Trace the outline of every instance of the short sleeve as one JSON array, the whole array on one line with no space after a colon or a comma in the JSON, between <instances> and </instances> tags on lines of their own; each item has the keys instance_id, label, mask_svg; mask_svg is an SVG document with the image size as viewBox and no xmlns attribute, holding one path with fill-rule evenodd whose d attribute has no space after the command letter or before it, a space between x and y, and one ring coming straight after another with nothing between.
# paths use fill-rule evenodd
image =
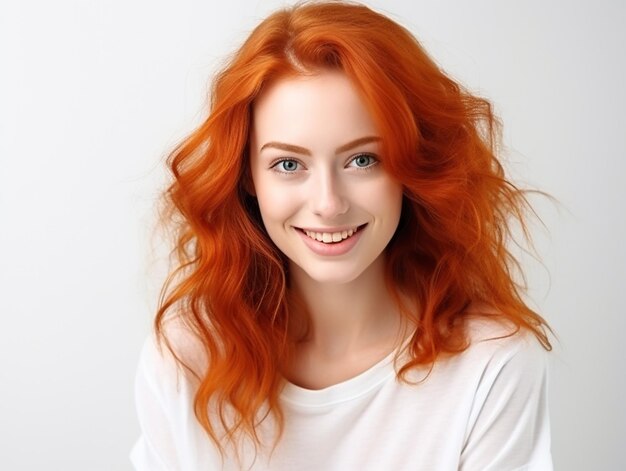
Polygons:
<instances>
[{"instance_id":1,"label":"short sleeve","mask_svg":"<svg viewBox=\"0 0 626 471\"><path fill-rule=\"evenodd\" d=\"M136 376L135 387L136 408L141 431L141 435L131 451L130 459L137 471L182 471L200 469L215 470L223 468L222 458L206 432L197 420L195 413L194 400L201 372L206 370L207 362L203 347L198 338L177 318L164 322L164 334L178 357L188 368L182 367L167 346L158 343L155 334L150 335L143 345Z\"/></svg>"},{"instance_id":2,"label":"short sleeve","mask_svg":"<svg viewBox=\"0 0 626 471\"><path fill-rule=\"evenodd\" d=\"M519 335L499 340L502 344L494 353L485 367L477 389L468 424L465 444L462 451L459 469L463 471L549 471L553 470L550 448L550 428L547 398L547 352L531 334Z\"/></svg>"}]
</instances>

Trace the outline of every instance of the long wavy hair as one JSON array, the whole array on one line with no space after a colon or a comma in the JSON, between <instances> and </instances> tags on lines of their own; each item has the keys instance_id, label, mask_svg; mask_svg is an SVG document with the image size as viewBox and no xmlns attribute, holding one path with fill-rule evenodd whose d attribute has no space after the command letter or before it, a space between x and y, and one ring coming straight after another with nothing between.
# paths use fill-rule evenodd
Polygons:
<instances>
[{"instance_id":1,"label":"long wavy hair","mask_svg":"<svg viewBox=\"0 0 626 471\"><path fill-rule=\"evenodd\" d=\"M168 161L174 178L165 195L176 232L176 266L165 285L155 323L157 331L181 364L186 364L168 338L165 322L172 314L183 322L201 344L208 363L196 374L198 382L194 405L197 420L222 452L225 439L233 441L242 433L260 444L257 429L261 419L272 413L280 436L284 421L279 400L284 368L289 364L295 341L289 334L290 311L294 309L286 269L286 260L265 231L254 196L250 194L248 143L253 102L269 83L285 77L328 69L341 70L358 89L381 134L384 169L403 185L403 206L399 227L386 249L385 283L404 315L418 325L409 345L410 359L397 370L402 380L413 367L431 365L441 354L456 354L469 347L464 323L470 303L483 303L491 308L481 314L510 322L519 329L531 330L546 349L550 349L547 323L523 301L524 284L518 279L519 264L508 248L513 223L527 228L524 218L529 208L526 193L509 182L497 157L500 127L489 102L468 92L443 72L405 28L364 6L340 2L303 3L274 13L259 24L214 81L209 117L173 151ZM412 297L418 311L402 303L402 292Z\"/></svg>"}]
</instances>

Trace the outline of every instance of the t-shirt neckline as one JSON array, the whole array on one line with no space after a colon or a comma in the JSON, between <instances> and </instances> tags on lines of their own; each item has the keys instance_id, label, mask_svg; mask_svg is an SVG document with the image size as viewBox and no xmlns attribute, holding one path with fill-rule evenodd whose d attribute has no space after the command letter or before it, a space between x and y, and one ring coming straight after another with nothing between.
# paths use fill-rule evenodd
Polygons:
<instances>
[{"instance_id":1,"label":"t-shirt neckline","mask_svg":"<svg viewBox=\"0 0 626 471\"><path fill-rule=\"evenodd\" d=\"M351 378L327 387L316 390L309 389L298 386L286 380L281 395L281 400L294 405L306 407L324 407L352 400L366 394L379 386L392 376L395 376L394 358L398 350L396 347L392 352L363 372ZM400 347L404 347L405 343Z\"/></svg>"}]
</instances>

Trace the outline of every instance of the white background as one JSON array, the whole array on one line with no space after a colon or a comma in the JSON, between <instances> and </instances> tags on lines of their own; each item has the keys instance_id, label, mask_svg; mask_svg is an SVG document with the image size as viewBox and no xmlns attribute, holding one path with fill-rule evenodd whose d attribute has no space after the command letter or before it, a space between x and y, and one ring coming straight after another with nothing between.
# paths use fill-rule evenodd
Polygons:
<instances>
[{"instance_id":1,"label":"white background","mask_svg":"<svg viewBox=\"0 0 626 471\"><path fill-rule=\"evenodd\" d=\"M163 161L169 150L204 117L211 73L261 19L284 1L186 1L3 0L0 9L0 468L4 470L130 470L127 455L138 434L132 395L132 382L139 349L150 326L164 272L163 247L155 233L155 204L166 177ZM547 229L536 226L536 243L544 265L525 257L534 306L545 315L559 336L552 359L551 398L554 461L557 470L626 470L623 449L626 430L624 283L626 279L625 220L626 98L626 7L624 1L415 1L388 0L366 2L408 27L442 66L471 89L491 99L504 123L507 165L518 184L542 188L560 201L555 205L540 197L534 201Z\"/></svg>"}]
</instances>

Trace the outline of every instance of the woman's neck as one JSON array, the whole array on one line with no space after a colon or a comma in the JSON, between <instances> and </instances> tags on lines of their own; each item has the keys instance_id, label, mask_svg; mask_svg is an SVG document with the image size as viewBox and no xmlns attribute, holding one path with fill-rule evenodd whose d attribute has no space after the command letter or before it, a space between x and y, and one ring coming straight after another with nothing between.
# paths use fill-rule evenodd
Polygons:
<instances>
[{"instance_id":1,"label":"woman's neck","mask_svg":"<svg viewBox=\"0 0 626 471\"><path fill-rule=\"evenodd\" d=\"M402 319L397 306L388 290L384 281L384 260L382 255L364 271L357 279L344 284L322 283L316 282L297 266L292 267L291 274L292 289L304 304L308 313L308 335L299 346L316 352L329 360L348 357L356 353L395 344L404 337Z\"/></svg>"}]
</instances>

